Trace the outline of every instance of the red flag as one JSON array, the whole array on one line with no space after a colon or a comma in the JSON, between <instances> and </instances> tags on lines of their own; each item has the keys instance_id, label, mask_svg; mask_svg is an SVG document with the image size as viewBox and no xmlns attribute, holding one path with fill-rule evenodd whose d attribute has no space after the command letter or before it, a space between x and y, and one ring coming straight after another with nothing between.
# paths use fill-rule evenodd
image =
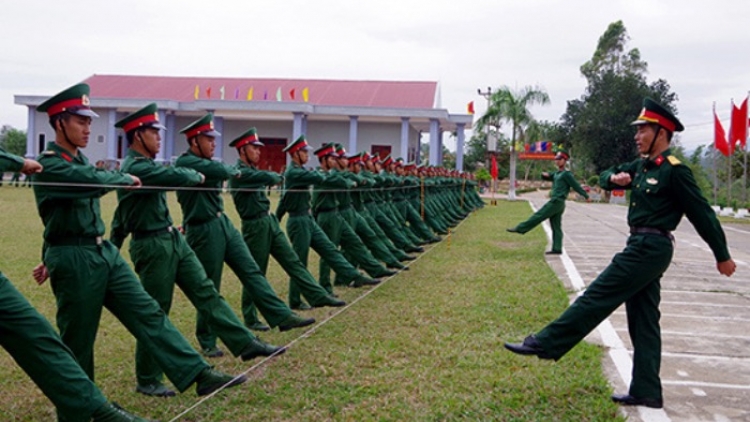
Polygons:
<instances>
[{"instance_id":1,"label":"red flag","mask_svg":"<svg viewBox=\"0 0 750 422\"><path fill-rule=\"evenodd\" d=\"M496 158L494 154L493 154L491 158L491 168L490 173L493 179L497 179L498 177L498 171Z\"/></svg>"},{"instance_id":2,"label":"red flag","mask_svg":"<svg viewBox=\"0 0 750 422\"><path fill-rule=\"evenodd\" d=\"M206 90L206 94L207 98L210 98L211 96L211 87L208 87Z\"/></svg>"},{"instance_id":3,"label":"red flag","mask_svg":"<svg viewBox=\"0 0 750 422\"><path fill-rule=\"evenodd\" d=\"M469 102L467 106L467 110L468 114L472 114L471 115L475 114L474 106L474 102L472 101L470 102Z\"/></svg>"},{"instance_id":4,"label":"red flag","mask_svg":"<svg viewBox=\"0 0 750 422\"><path fill-rule=\"evenodd\" d=\"M295 90L294 88L290 90L289 95L290 93L290 97L293 101L295 98Z\"/></svg>"},{"instance_id":5,"label":"red flag","mask_svg":"<svg viewBox=\"0 0 750 422\"><path fill-rule=\"evenodd\" d=\"M746 98L738 109L733 103L731 119L731 124L730 143L733 147L739 142L740 147L744 149L748 134L748 99Z\"/></svg>"},{"instance_id":6,"label":"red flag","mask_svg":"<svg viewBox=\"0 0 750 422\"><path fill-rule=\"evenodd\" d=\"M716 114L714 109L714 116L715 120L714 124L715 134L715 148L723 154L723 155L728 156L730 155L730 146L727 141L725 132L723 127Z\"/></svg>"}]
</instances>

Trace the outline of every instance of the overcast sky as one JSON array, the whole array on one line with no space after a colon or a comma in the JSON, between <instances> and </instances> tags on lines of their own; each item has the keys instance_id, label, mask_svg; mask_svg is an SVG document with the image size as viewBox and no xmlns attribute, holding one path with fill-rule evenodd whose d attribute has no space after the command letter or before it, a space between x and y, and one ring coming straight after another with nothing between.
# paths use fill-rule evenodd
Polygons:
<instances>
[{"instance_id":1,"label":"overcast sky","mask_svg":"<svg viewBox=\"0 0 750 422\"><path fill-rule=\"evenodd\" d=\"M631 38L629 48L637 47L649 65L648 81L665 78L678 95L678 116L687 127L681 142L690 149L713 141L712 104L716 100L719 116L728 125L731 98L740 103L750 88L750 56L749 52L750 2L743 0L559 0L420 0L336 1L170 0L132 1L76 0L72 1L0 0L0 123L26 129L26 108L13 103L13 94L51 95L94 74L124 74L181 76L203 76L440 81L443 107L454 113L465 113L467 102L474 100L477 116L485 110L485 100L477 94L477 88L537 85L547 90L552 104L531 109L536 118L557 121L564 112L567 101L581 96L586 84L578 68L593 55L598 40L611 22L622 20Z\"/></svg>"}]
</instances>

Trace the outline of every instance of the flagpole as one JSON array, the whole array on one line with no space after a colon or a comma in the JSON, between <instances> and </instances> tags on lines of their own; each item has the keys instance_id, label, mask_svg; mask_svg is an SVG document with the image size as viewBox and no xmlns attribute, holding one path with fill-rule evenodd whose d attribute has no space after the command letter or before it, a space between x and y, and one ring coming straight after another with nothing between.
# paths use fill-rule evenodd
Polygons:
<instances>
[{"instance_id":1,"label":"flagpole","mask_svg":"<svg viewBox=\"0 0 750 422\"><path fill-rule=\"evenodd\" d=\"M713 176L713 187L714 201L714 205L718 205L718 184L717 163L719 152L716 144L716 132L714 136L715 137L713 145L713 154L712 158ZM714 118L716 118L715 107L715 101L713 104L713 112ZM715 133L716 129L715 127Z\"/></svg>"}]
</instances>

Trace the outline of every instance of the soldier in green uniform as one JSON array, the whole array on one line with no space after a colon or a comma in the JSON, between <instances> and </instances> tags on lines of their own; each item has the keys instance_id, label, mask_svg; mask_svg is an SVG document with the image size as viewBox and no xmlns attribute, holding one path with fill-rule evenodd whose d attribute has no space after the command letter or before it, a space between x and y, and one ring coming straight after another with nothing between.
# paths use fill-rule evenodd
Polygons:
<instances>
[{"instance_id":1,"label":"soldier in green uniform","mask_svg":"<svg viewBox=\"0 0 750 422\"><path fill-rule=\"evenodd\" d=\"M118 189L118 204L112 225L112 242L119 248L128 234L133 234L129 247L131 259L145 289L159 304L167 315L170 310L176 283L217 335L235 356L240 356L243 360L283 353L286 349L269 345L259 340L243 325L207 276L200 262L179 231L174 227L167 205L165 189L201 184L206 177L192 169L161 165L153 161L160 149L160 130L167 130L159 121L156 104L152 103L118 121L115 125L125 132L129 146L128 154L122 165L121 171L139 177L145 187L137 190ZM175 395L162 382L163 374L146 347L139 341L136 348L137 392L147 395L166 397ZM158 189L148 189L148 186L158 186Z\"/></svg>"},{"instance_id":2,"label":"soldier in green uniform","mask_svg":"<svg viewBox=\"0 0 750 422\"><path fill-rule=\"evenodd\" d=\"M56 407L58 412L68 421L95 422L109 421L114 422L146 422L146 419L137 417L108 402L100 390L89 378L76 361L69 348L65 346L57 333L47 320L20 294L6 277L0 271L0 333L0 345L7 350L20 367L24 370ZM43 170L42 166L35 160L27 159L7 153L0 147L0 172L11 171L22 173L28 177Z\"/></svg>"},{"instance_id":3,"label":"soldier in green uniform","mask_svg":"<svg viewBox=\"0 0 750 422\"><path fill-rule=\"evenodd\" d=\"M339 209L342 216L362 240L374 257L385 263L387 268L399 269L407 269L390 250L385 241L385 236L381 237L372 229L362 214L364 210L362 195L364 191L369 190L370 186L374 181L361 175L362 153L347 158L344 151L343 155L339 153L339 167L343 170L342 174L348 179L358 184L356 189L338 192L339 204Z\"/></svg>"},{"instance_id":4,"label":"soldier in green uniform","mask_svg":"<svg viewBox=\"0 0 750 422\"><path fill-rule=\"evenodd\" d=\"M672 155L669 146L674 131L683 131L683 126L671 112L647 97L640 115L633 123L637 128L635 142L643 158L605 170L600 176L601 186L606 189L623 188L631 190L628 218L631 233L625 249L614 257L611 264L590 284L586 290L561 316L535 335L530 335L520 344L505 343L505 347L517 354L535 355L543 359L559 359L564 355L623 303L625 303L630 337L633 345L633 373L628 394L611 396L615 402L625 405L636 405L658 408L663 406L662 390L659 375L661 355L661 342L659 322L660 280L669 265L673 255L674 239L671 233L677 227L683 216L687 216L699 234L712 250L720 274L730 276L735 272L736 266L729 253L723 231L713 211L694 180L691 170Z\"/></svg>"},{"instance_id":5,"label":"soldier in green uniform","mask_svg":"<svg viewBox=\"0 0 750 422\"><path fill-rule=\"evenodd\" d=\"M346 153L342 146L330 142L315 152L320 161L325 180L320 184L314 186L312 199L313 203L313 213L316 217L318 224L334 245L340 245L345 257L351 263L356 267L360 267L373 277L387 277L396 273L387 269L375 258L344 217L340 208L345 212L351 211L351 199L349 190L356 187L357 183L345 176L346 171L342 171L343 167L340 161L342 154L345 158ZM320 262L320 284L329 283L330 269L325 261ZM339 281L339 285L347 283Z\"/></svg>"},{"instance_id":6,"label":"soldier in green uniform","mask_svg":"<svg viewBox=\"0 0 750 422\"><path fill-rule=\"evenodd\" d=\"M281 221L288 212L287 233L294 249L304 266L307 268L309 249L313 248L318 254L333 270L336 274L338 279L349 283L353 287L378 284L379 280L366 277L358 272L344 257L340 250L335 246L318 225L311 214L311 195L309 191L310 186L320 184L325 180L325 176L320 172L307 170L303 167L308 161L310 148L303 134L283 150L290 155L292 162L287 168L284 177L284 191L276 212L277 218ZM301 303L299 290L292 284L290 288L290 305ZM330 283L326 285L321 284L329 293L333 295L333 287Z\"/></svg>"},{"instance_id":7,"label":"soldier in green uniform","mask_svg":"<svg viewBox=\"0 0 750 422\"><path fill-rule=\"evenodd\" d=\"M425 223L419 214L411 205L410 200L414 194L418 194L419 185L419 181L409 176L407 172L407 165L409 169L417 165L403 163L405 162L400 157L395 164L395 175L401 182L402 188L397 190L394 195L394 205L401 218L404 223L408 222L410 230L423 241L427 243L436 243L442 239L435 235Z\"/></svg>"},{"instance_id":8,"label":"soldier in green uniform","mask_svg":"<svg viewBox=\"0 0 750 422\"><path fill-rule=\"evenodd\" d=\"M554 182L550 193L550 200L546 203L535 213L525 221L512 228L505 229L509 232L524 234L531 230L545 220L549 219L553 234L552 239L552 249L545 254L561 254L563 241L562 220L562 214L564 213L566 200L571 189L583 196L588 201L590 196L580 185L575 179L571 172L565 168L570 157L566 150L559 150L555 156L555 161L558 171L552 172L543 172L541 177L545 180L550 180Z\"/></svg>"},{"instance_id":9,"label":"soldier in green uniform","mask_svg":"<svg viewBox=\"0 0 750 422\"><path fill-rule=\"evenodd\" d=\"M213 114L208 114L183 128L181 133L185 134L189 145L189 150L178 158L175 165L196 170L205 176L204 186L212 189L200 190L181 190L177 192L177 197L182 209L187 241L197 255L210 279L214 282L217 291L220 291L223 268L225 261L239 279L243 287L248 290L255 304L271 327L279 326L280 332L313 324L316 319L299 317L277 296L250 253L240 233L225 214L221 191L222 183L227 179L239 177L240 173L234 167L212 160L216 138L222 135L213 128ZM216 335L200 312L197 319L196 334L206 356L219 356L224 353L216 347Z\"/></svg>"},{"instance_id":10,"label":"soldier in green uniform","mask_svg":"<svg viewBox=\"0 0 750 422\"><path fill-rule=\"evenodd\" d=\"M415 257L407 254L404 250L398 248L378 224L371 212L371 208L375 202L376 195L374 191L377 181L373 173L368 169L372 164L373 157L366 152L361 152L359 162L352 166L351 171L361 178L366 180L366 184L360 187L353 196L359 195L359 203L355 200L354 202L356 211L362 216L369 227L383 243L391 254L399 261L407 261L414 260ZM393 267L399 269L397 265ZM387 263L389 261L383 260Z\"/></svg>"},{"instance_id":11,"label":"soldier in green uniform","mask_svg":"<svg viewBox=\"0 0 750 422\"><path fill-rule=\"evenodd\" d=\"M266 274L270 254L274 257L290 278L290 292L293 285L300 291L310 305L314 307L331 306L336 307L345 306L345 302L334 297L321 287L300 260L281 229L276 216L269 213L270 202L266 195L266 188L281 183L282 177L276 172L259 170L256 166L260 159L263 143L259 140L256 128L251 128L228 144L236 148L239 155L238 161L235 167L240 173L240 177L230 179L229 185L235 206L242 221L242 231L244 240L262 272ZM251 324L257 321L256 310L249 292L243 289L242 304L246 324ZM292 303L290 297L290 307L299 308L302 303Z\"/></svg>"},{"instance_id":12,"label":"soldier in green uniform","mask_svg":"<svg viewBox=\"0 0 750 422\"><path fill-rule=\"evenodd\" d=\"M50 98L38 107L39 111L47 112L55 132L55 141L50 143L39 159L45 170L35 176L34 190L38 211L44 224L43 272L48 272L58 308L57 323L63 341L70 349L90 379L94 380L94 344L103 306L109 309L138 340L147 346L156 361L179 391L183 391L196 382L199 395L209 394L227 383L238 384L247 380L244 376L234 378L213 370L174 327L154 299L150 297L115 246L102 238L105 228L100 215L100 197L111 190L111 185L141 187L140 178L128 174L95 169L80 150L87 145L92 117L98 117L89 107L89 85L78 84Z\"/></svg>"}]
</instances>

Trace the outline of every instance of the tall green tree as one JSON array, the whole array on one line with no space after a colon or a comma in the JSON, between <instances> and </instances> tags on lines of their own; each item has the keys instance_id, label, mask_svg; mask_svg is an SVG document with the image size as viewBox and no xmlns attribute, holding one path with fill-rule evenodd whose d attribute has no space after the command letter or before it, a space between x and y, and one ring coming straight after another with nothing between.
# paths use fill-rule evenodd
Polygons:
<instances>
[{"instance_id":1,"label":"tall green tree","mask_svg":"<svg viewBox=\"0 0 750 422\"><path fill-rule=\"evenodd\" d=\"M0 147L13 154L23 156L26 151L26 132L14 128L8 125L3 125L0 129Z\"/></svg>"},{"instance_id":2,"label":"tall green tree","mask_svg":"<svg viewBox=\"0 0 750 422\"><path fill-rule=\"evenodd\" d=\"M649 96L662 104L676 114L677 110L674 104L677 99L676 94L671 92L667 81L660 79L650 84L646 81L647 63L642 59L638 48L628 49L627 45L630 38L622 21L618 21L611 24L600 38L592 58L581 66L581 73L587 80L588 84L585 92L580 99L569 101L565 113L561 119L562 131L568 134L571 147L576 150L576 156L590 163L596 173L619 163L634 160L637 153L634 141L634 131L629 125L636 117L642 106L643 98Z\"/></svg>"},{"instance_id":3,"label":"tall green tree","mask_svg":"<svg viewBox=\"0 0 750 422\"><path fill-rule=\"evenodd\" d=\"M526 127L534 120L529 108L535 104L544 105L549 104L549 97L542 87L527 86L518 91L512 89L506 86L502 86L490 96L489 106L485 113L477 120L477 127L479 131L487 125L494 125L498 126L504 122L511 124L511 136L509 148L510 166L509 170L510 184L508 195L509 199L515 199L516 168L517 156L519 145L523 146L524 132Z\"/></svg>"}]
</instances>

